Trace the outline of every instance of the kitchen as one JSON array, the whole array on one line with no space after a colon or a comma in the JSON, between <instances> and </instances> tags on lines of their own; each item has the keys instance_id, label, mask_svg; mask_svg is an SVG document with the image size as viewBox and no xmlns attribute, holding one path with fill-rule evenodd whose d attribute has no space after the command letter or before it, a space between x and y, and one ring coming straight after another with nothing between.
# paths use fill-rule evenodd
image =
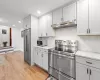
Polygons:
<instances>
[{"instance_id":1,"label":"kitchen","mask_svg":"<svg viewBox=\"0 0 100 80\"><path fill-rule=\"evenodd\" d=\"M100 11L99 9L100 5L99 6L100 1L98 0L67 0L69 1L65 3L67 4L60 5L60 7L53 8L53 9L41 15L41 10L38 10L37 12L39 16L38 17L32 14L30 14L23 19L23 28L22 32L24 32L21 34L24 40L24 61L28 63L28 65L32 66L36 66L43 70L44 71L50 75L45 79L48 80L99 80L100 78L100 48L99 50L100 44L100 30L99 28L100 24L99 20L100 21L99 17Z\"/></svg>"},{"instance_id":2,"label":"kitchen","mask_svg":"<svg viewBox=\"0 0 100 80\"><path fill-rule=\"evenodd\" d=\"M99 6L98 1L90 0L77 0L79 1L74 1L67 3L67 4L60 7L49 12L38 18L38 23L39 25L37 29L35 27L35 36L37 34L38 37L34 36L36 37L35 45L32 48L34 52L31 52L34 54L30 54L34 57L33 63L30 63L33 65L34 63L48 72L49 72L50 76L51 79L56 78L54 79L63 80L81 80L83 79L88 80L93 78L93 80L98 80L100 77L99 78L100 72L99 62L100 58L100 54L99 46L100 42L99 19L98 20L99 14L99 9L96 7ZM60 62L59 58L60 57L58 54L60 53L61 55L67 52L69 52L65 54L67 55L68 53L71 54L68 50L66 52L63 46L61 49L63 49L64 50L55 49L57 50L56 53L54 48L54 50L50 52L49 50L55 46L56 48L56 41L54 40L58 40L58 49L59 48L61 47L59 41L63 41L61 43L64 44L63 42L65 41L66 42L66 46L68 46L71 43L75 45L70 47L74 48L71 51L75 52L74 59L69 61L67 58L62 57L63 58ZM52 66L54 69L51 69L50 64L52 61ZM70 71L63 72L68 68ZM59 64L58 71L56 70L55 70ZM65 66L62 65L65 65L60 63L64 63L66 62ZM54 55L52 54L55 54L59 56L58 57ZM31 25L31 29L33 26L34 25ZM67 43L68 41L69 39L69 44ZM61 75L64 73L66 75ZM67 49L69 47L67 47L65 48ZM54 68L53 66L55 65L55 67ZM77 44L74 44L75 42ZM38 31L37 33L36 30ZM57 62L58 64L56 64ZM71 41L73 42L70 42ZM98 48L97 46L98 45ZM32 59L32 56L31 57ZM64 61L65 60L67 61ZM64 67L61 67L62 66ZM74 68L71 68L72 67ZM60 69L62 70L59 70Z\"/></svg>"}]
</instances>

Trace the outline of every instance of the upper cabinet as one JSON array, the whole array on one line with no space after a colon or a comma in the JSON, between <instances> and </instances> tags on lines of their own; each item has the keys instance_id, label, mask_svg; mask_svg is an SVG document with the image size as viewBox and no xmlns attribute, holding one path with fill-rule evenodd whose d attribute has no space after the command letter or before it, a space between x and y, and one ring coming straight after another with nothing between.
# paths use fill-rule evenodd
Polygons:
<instances>
[{"instance_id":1,"label":"upper cabinet","mask_svg":"<svg viewBox=\"0 0 100 80\"><path fill-rule=\"evenodd\" d=\"M77 34L80 35L86 35L88 32L88 0L79 0L77 3Z\"/></svg>"},{"instance_id":2,"label":"upper cabinet","mask_svg":"<svg viewBox=\"0 0 100 80\"><path fill-rule=\"evenodd\" d=\"M47 17L47 23L46 32L47 36L55 36L55 32L53 28L51 27L53 19L52 21L52 13L50 13L46 15Z\"/></svg>"},{"instance_id":3,"label":"upper cabinet","mask_svg":"<svg viewBox=\"0 0 100 80\"><path fill-rule=\"evenodd\" d=\"M78 35L100 35L100 21L99 23L100 19L98 18L100 17L99 13L100 15L100 8L99 10L100 4L99 6L100 0L80 0L78 1L77 2L77 31Z\"/></svg>"},{"instance_id":4,"label":"upper cabinet","mask_svg":"<svg viewBox=\"0 0 100 80\"><path fill-rule=\"evenodd\" d=\"M56 24L61 22L62 21L63 21L62 8L58 9L54 11L53 12L53 24Z\"/></svg>"},{"instance_id":5,"label":"upper cabinet","mask_svg":"<svg viewBox=\"0 0 100 80\"><path fill-rule=\"evenodd\" d=\"M90 34L96 35L100 35L100 0L89 0L89 22Z\"/></svg>"},{"instance_id":6,"label":"upper cabinet","mask_svg":"<svg viewBox=\"0 0 100 80\"><path fill-rule=\"evenodd\" d=\"M31 15L30 15L26 17L25 17L23 21L23 25L24 29L32 28L31 27Z\"/></svg>"},{"instance_id":7,"label":"upper cabinet","mask_svg":"<svg viewBox=\"0 0 100 80\"><path fill-rule=\"evenodd\" d=\"M39 18L39 29L38 27L39 31L38 30L39 33L39 37L41 37L46 36L46 32L47 22L47 17L45 16L43 16Z\"/></svg>"},{"instance_id":8,"label":"upper cabinet","mask_svg":"<svg viewBox=\"0 0 100 80\"><path fill-rule=\"evenodd\" d=\"M65 6L63 9L63 19L64 21L68 21L73 22L74 20L76 24L76 3L74 3L68 6Z\"/></svg>"},{"instance_id":9,"label":"upper cabinet","mask_svg":"<svg viewBox=\"0 0 100 80\"><path fill-rule=\"evenodd\" d=\"M51 27L52 23L52 13L50 13L48 14L43 16L39 18L39 37L44 37L55 36L55 32L53 28Z\"/></svg>"}]
</instances>

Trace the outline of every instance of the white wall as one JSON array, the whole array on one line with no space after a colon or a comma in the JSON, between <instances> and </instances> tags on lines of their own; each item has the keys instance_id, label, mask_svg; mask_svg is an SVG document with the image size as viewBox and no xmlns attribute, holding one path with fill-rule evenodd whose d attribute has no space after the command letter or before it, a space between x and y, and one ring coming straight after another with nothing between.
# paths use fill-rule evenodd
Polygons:
<instances>
[{"instance_id":1,"label":"white wall","mask_svg":"<svg viewBox=\"0 0 100 80\"><path fill-rule=\"evenodd\" d=\"M3 47L3 44L2 43L7 41L7 43L8 41L7 46L10 46L10 28L6 26L0 25L0 46ZM2 29L3 29L7 30L7 34L2 34Z\"/></svg>"},{"instance_id":2,"label":"white wall","mask_svg":"<svg viewBox=\"0 0 100 80\"><path fill-rule=\"evenodd\" d=\"M99 50L100 46L100 36L77 36L77 28L75 27L68 27L70 28L65 28L56 30L56 39L67 40L78 40L79 42L79 50L88 51L96 52L100 53L100 48Z\"/></svg>"},{"instance_id":3,"label":"white wall","mask_svg":"<svg viewBox=\"0 0 100 80\"><path fill-rule=\"evenodd\" d=\"M21 36L21 30L23 29L16 28L12 28L12 46L16 49L14 50L19 50L23 51L24 50L23 45L24 45L23 42L24 44L23 39Z\"/></svg>"}]
</instances>

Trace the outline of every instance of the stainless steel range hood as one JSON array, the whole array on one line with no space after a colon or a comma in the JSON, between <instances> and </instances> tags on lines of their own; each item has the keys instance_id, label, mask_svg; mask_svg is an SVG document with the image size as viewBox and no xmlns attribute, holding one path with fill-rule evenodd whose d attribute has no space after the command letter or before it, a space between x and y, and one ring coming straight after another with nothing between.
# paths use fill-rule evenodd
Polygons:
<instances>
[{"instance_id":1,"label":"stainless steel range hood","mask_svg":"<svg viewBox=\"0 0 100 80\"><path fill-rule=\"evenodd\" d=\"M65 21L57 24L55 24L51 25L52 28L56 29L61 28L72 27L76 27L78 25L73 22Z\"/></svg>"}]
</instances>

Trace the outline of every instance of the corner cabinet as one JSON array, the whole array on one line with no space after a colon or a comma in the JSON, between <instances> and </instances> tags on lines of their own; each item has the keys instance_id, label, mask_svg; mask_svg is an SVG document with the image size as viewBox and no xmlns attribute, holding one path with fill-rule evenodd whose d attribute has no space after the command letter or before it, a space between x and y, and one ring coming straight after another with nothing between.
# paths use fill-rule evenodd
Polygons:
<instances>
[{"instance_id":1,"label":"corner cabinet","mask_svg":"<svg viewBox=\"0 0 100 80\"><path fill-rule=\"evenodd\" d=\"M80 35L100 35L100 21L99 23L100 19L99 17L100 17L99 13L100 15L100 10L99 6L100 8L99 2L100 4L100 0L78 0L77 3L77 34Z\"/></svg>"},{"instance_id":2,"label":"corner cabinet","mask_svg":"<svg viewBox=\"0 0 100 80\"><path fill-rule=\"evenodd\" d=\"M99 80L100 78L100 61L94 60L87 58L80 57L76 57L76 80Z\"/></svg>"},{"instance_id":3,"label":"corner cabinet","mask_svg":"<svg viewBox=\"0 0 100 80\"><path fill-rule=\"evenodd\" d=\"M55 36L55 32L53 28L51 27L52 23L52 13L49 13L49 14L42 16L39 18L39 29L38 33L39 37L44 37Z\"/></svg>"}]
</instances>

